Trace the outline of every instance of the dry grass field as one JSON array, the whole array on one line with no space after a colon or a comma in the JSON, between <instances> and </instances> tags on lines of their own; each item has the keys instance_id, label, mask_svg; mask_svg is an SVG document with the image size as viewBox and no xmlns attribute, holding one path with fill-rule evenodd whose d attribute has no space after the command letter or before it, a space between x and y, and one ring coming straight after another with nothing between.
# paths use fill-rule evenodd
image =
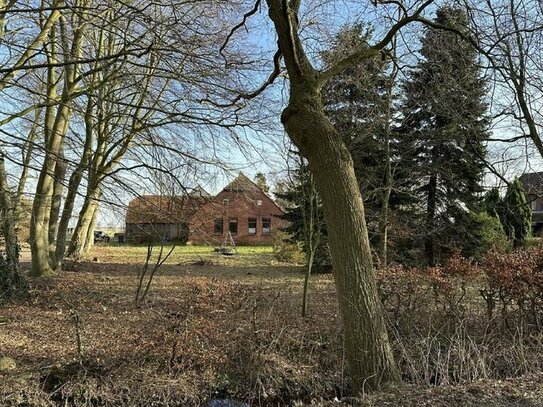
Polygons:
<instances>
[{"instance_id":1,"label":"dry grass field","mask_svg":"<svg viewBox=\"0 0 543 407\"><path fill-rule=\"evenodd\" d=\"M484 381L465 385L432 387L409 385L376 393L359 400L349 399L349 389L332 275L315 275L312 281L309 318L300 318L300 308L303 271L301 267L276 263L271 248L240 248L240 255L227 257L212 253L208 247L179 247L157 272L146 300L139 304L135 302L138 276L146 256L146 247L95 247L88 260L67 264L66 271L52 278L31 280L31 294L27 301L0 308L0 356L10 356L18 362L16 370L0 374L0 406L204 406L214 399L234 399L256 406L339 405L332 400L344 400L344 405L385 406L495 406L543 406L542 377L537 375L503 382Z\"/></svg>"}]
</instances>

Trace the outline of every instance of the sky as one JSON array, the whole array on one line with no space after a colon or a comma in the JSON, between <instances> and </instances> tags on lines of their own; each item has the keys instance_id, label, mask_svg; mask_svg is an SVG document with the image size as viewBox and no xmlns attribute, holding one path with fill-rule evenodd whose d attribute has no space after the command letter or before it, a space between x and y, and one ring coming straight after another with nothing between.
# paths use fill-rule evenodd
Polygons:
<instances>
[{"instance_id":1,"label":"sky","mask_svg":"<svg viewBox=\"0 0 543 407\"><path fill-rule=\"evenodd\" d=\"M179 175L184 177L183 183L189 186L199 184L212 194L216 193L241 171L251 179L259 172L266 174L270 184L282 178L286 169L285 157L289 144L279 121L279 115L288 95L286 79L281 77L263 96L251 102L250 109L267 117L265 125L257 129L241 128L236 131L239 140L229 134L208 134L221 138L220 148L216 149L215 158L226 164L226 168L213 168L209 166L185 170ZM362 21L371 22L376 27L374 38L379 38L390 24L391 8L384 6L374 7L372 2L348 1L306 0L301 13L300 24L309 55L317 66L319 52L326 48L328 43L342 26ZM262 69L257 73L245 72L241 78L249 89L256 89L271 70L272 56L276 48L274 31L267 16L267 11L264 6L257 14L249 19L246 29L241 29L231 38L232 49L250 49L262 62ZM127 183L132 183L131 192L113 191L104 204L98 225L123 225L124 205L136 194L157 193L153 179L137 177L128 171L122 175ZM518 145L505 151L507 160L501 160L504 153L503 147L489 146L489 152L499 160L505 161L499 168L507 170L507 174L512 177L526 171L543 170L542 159L529 147ZM421 25L412 25L402 31L402 37L410 43L409 52L417 50L419 45L413 39L420 33ZM516 133L513 126L503 123L496 126L495 135L505 137ZM0 103L0 110L8 110L12 101L3 99ZM196 142L190 148L205 156L202 145ZM495 184L498 180L490 176L484 181L490 185ZM17 133L20 123L15 122L9 130ZM27 192L31 194L35 180L28 185ZM176 131L185 132L180 126ZM0 51L0 55L6 55L4 51ZM17 171L13 165L13 173Z\"/></svg>"}]
</instances>

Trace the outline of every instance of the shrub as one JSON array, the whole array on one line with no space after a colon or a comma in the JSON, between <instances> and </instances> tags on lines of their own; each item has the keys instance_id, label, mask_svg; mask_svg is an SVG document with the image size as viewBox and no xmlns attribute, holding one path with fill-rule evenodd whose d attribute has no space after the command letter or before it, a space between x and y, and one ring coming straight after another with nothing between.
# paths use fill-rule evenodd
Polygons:
<instances>
[{"instance_id":1,"label":"shrub","mask_svg":"<svg viewBox=\"0 0 543 407\"><path fill-rule=\"evenodd\" d=\"M492 216L485 212L469 212L468 217L469 226L465 237L462 242L462 252L467 257L473 257L480 259L486 253L491 250L502 252L510 249L510 244L503 227L498 217Z\"/></svg>"},{"instance_id":2,"label":"shrub","mask_svg":"<svg viewBox=\"0 0 543 407\"><path fill-rule=\"evenodd\" d=\"M332 260L327 236L322 234L319 244L316 249L313 268L314 272L321 273L330 271L332 267Z\"/></svg>"},{"instance_id":3,"label":"shrub","mask_svg":"<svg viewBox=\"0 0 543 407\"><path fill-rule=\"evenodd\" d=\"M543 365L543 356L539 349L543 341L543 250L522 250L510 253L490 252L478 262L456 254L443 266L423 269L395 267L377 271L377 282L384 308L387 312L389 331L396 357L405 381L434 385L488 378L499 379L538 371Z\"/></svg>"},{"instance_id":4,"label":"shrub","mask_svg":"<svg viewBox=\"0 0 543 407\"><path fill-rule=\"evenodd\" d=\"M524 324L534 325L539 331L542 327L541 316L543 312L543 250L518 250L508 254L494 253L488 254L480 265L486 277L486 283L481 292L487 306L487 314L489 319L494 318L494 310L499 304L503 322L511 329L511 317L516 319L515 325Z\"/></svg>"},{"instance_id":5,"label":"shrub","mask_svg":"<svg viewBox=\"0 0 543 407\"><path fill-rule=\"evenodd\" d=\"M304 263L304 255L302 247L300 243L292 241L287 233L280 231L274 231L273 237L273 252L276 260L287 263L291 263L300 264Z\"/></svg>"}]
</instances>

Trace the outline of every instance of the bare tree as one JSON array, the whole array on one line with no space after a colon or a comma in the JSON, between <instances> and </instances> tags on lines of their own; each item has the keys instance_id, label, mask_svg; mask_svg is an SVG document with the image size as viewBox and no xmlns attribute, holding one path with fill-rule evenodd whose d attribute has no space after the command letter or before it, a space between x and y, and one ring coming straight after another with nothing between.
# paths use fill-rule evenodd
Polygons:
<instances>
[{"instance_id":1,"label":"bare tree","mask_svg":"<svg viewBox=\"0 0 543 407\"><path fill-rule=\"evenodd\" d=\"M543 11L538 0L525 0L519 1L507 0L475 2L467 0L462 2L472 20L470 36L473 42L487 61L494 88L493 108L497 117L509 117L511 126L516 128L514 140L501 137L496 137L502 141L515 141L521 138L529 138L543 158L543 141L541 137L541 124L543 104L543 75L541 71L543 60Z\"/></svg>"},{"instance_id":2,"label":"bare tree","mask_svg":"<svg viewBox=\"0 0 543 407\"><path fill-rule=\"evenodd\" d=\"M302 317L307 316L308 312L309 285L316 254L320 244L322 236L322 219L320 205L320 201L312 175L307 169L303 159L300 156L300 171L301 203L306 261L306 271L304 281L302 304Z\"/></svg>"},{"instance_id":3,"label":"bare tree","mask_svg":"<svg viewBox=\"0 0 543 407\"><path fill-rule=\"evenodd\" d=\"M402 17L377 43L352 53L325 70L319 70L313 64L300 34L299 14L302 1L267 0L268 14L274 26L278 41L278 49L275 59L275 71L264 84L263 89L281 73L280 61L284 61L289 81L289 101L281 116L281 120L289 136L309 164L321 197L328 230L340 311L344 326L346 351L355 392L360 392L366 387L374 388L388 382L398 382L400 377L389 342L380 302L377 294L362 198L349 152L341 136L325 115L321 93L323 86L332 78L354 64L367 58L379 57L397 32L410 22L417 21L423 12L433 1L426 1L408 15L407 7L397 2L402 12ZM255 97L262 90L241 95L237 99ZM261 3L257 1L252 13L256 13Z\"/></svg>"}]
</instances>

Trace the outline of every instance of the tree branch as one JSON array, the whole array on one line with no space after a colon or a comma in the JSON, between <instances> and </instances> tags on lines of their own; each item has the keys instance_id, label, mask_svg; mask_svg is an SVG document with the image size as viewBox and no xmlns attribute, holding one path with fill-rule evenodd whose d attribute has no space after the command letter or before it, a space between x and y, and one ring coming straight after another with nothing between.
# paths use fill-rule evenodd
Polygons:
<instances>
[{"instance_id":1,"label":"tree branch","mask_svg":"<svg viewBox=\"0 0 543 407\"><path fill-rule=\"evenodd\" d=\"M221 47L220 46L219 52L225 61L225 67L228 67L228 61L226 57L223 52L232 36L234 35L236 31L245 26L247 20L251 16L257 13L260 8L261 0L256 0L255 4L251 10L244 14L242 21L233 27L230 31Z\"/></svg>"},{"instance_id":2,"label":"tree branch","mask_svg":"<svg viewBox=\"0 0 543 407\"><path fill-rule=\"evenodd\" d=\"M318 81L320 86L322 86L332 78L340 73L349 67L354 65L363 60L371 58L379 54L392 40L399 30L410 23L420 21L420 14L435 1L433 0L426 0L412 15L403 18L393 25L384 37L378 42L372 46L355 52L341 60L326 70L320 73Z\"/></svg>"}]
</instances>

